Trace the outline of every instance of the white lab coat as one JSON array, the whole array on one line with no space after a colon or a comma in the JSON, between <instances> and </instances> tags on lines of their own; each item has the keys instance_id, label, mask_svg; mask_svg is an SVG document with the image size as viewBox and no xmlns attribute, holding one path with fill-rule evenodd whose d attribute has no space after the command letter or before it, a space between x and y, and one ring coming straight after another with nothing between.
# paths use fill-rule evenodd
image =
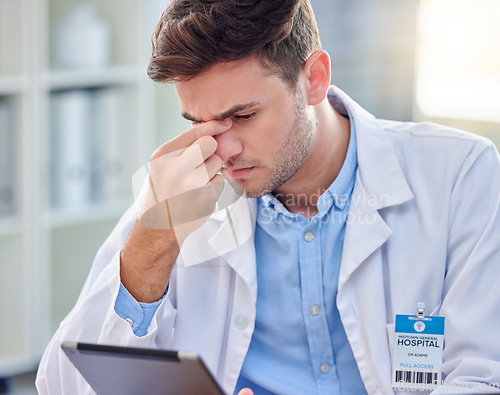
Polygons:
<instances>
[{"instance_id":1,"label":"white lab coat","mask_svg":"<svg viewBox=\"0 0 500 395\"><path fill-rule=\"evenodd\" d=\"M438 125L403 123L375 119L338 89L332 88L337 97L332 103L339 112L346 112L341 102L348 107L354 119L357 136L358 169L348 220L338 286L337 305L363 381L369 394L395 393L391 387L391 351L395 314L415 314L417 303L424 302L427 314L445 316L445 346L442 369L447 384L434 392L457 392L451 383L467 382L470 389L477 383L500 383L500 220L499 207L500 185L500 162L495 148L488 140ZM206 224L187 239L173 273L167 295L153 319L147 335L141 338L134 335L129 324L113 311L119 285L119 253L135 219L135 211L129 210L100 249L78 301L61 325L48 346L39 367L36 386L41 394L93 393L60 350L60 342L68 340L141 347L184 349L197 351L226 390L232 393L251 339L256 311L257 280L253 235L256 210L255 200L242 198L230 207L234 231L229 228L225 210L217 212Z\"/></svg>"}]
</instances>

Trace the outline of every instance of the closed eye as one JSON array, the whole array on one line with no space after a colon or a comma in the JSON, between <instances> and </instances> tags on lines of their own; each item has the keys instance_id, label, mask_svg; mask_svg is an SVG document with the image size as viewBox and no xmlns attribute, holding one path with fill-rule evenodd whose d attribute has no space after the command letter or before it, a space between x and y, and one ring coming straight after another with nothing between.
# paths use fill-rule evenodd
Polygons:
<instances>
[{"instance_id":1,"label":"closed eye","mask_svg":"<svg viewBox=\"0 0 500 395\"><path fill-rule=\"evenodd\" d=\"M241 115L234 115L234 118L237 120L248 120L252 118L255 114L255 112L253 112L253 113Z\"/></svg>"},{"instance_id":2,"label":"closed eye","mask_svg":"<svg viewBox=\"0 0 500 395\"><path fill-rule=\"evenodd\" d=\"M238 115L229 115L228 117L232 116L235 120L236 121L246 121L251 119L256 114L254 111L253 113ZM184 116L185 118L189 120L193 127L194 126L204 123L204 121L199 121L194 119L190 117ZM216 120L222 120L225 118L218 118Z\"/></svg>"}]
</instances>

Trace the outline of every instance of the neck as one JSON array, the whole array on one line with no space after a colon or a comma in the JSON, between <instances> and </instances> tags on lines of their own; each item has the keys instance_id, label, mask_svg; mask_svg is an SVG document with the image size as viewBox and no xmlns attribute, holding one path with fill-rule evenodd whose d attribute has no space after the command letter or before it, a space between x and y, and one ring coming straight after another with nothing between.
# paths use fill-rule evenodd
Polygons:
<instances>
[{"instance_id":1,"label":"neck","mask_svg":"<svg viewBox=\"0 0 500 395\"><path fill-rule=\"evenodd\" d=\"M298 171L293 177L274 192L277 199L292 213L299 213L310 219L318 212L317 205L319 198L329 187L337 177L345 160L349 143L350 129L349 120L340 115L332 108L326 98L322 103L314 108L314 119L316 127L315 134L315 140L312 150Z\"/></svg>"}]
</instances>

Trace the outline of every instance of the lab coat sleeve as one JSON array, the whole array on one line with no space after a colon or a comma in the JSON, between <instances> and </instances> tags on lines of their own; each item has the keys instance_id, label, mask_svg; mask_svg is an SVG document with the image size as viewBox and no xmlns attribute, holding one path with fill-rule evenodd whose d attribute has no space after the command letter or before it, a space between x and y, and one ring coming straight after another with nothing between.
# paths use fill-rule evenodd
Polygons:
<instances>
[{"instance_id":1,"label":"lab coat sleeve","mask_svg":"<svg viewBox=\"0 0 500 395\"><path fill-rule=\"evenodd\" d=\"M159 307L151 322L148 332L145 336L139 337L134 334L130 325L116 313L114 308L120 285L120 251L128 235L135 220L135 212L133 208L127 211L98 252L88 277L77 302L72 310L62 322L46 349L39 366L36 383L39 394L65 394L76 393L81 394L94 393L60 348L62 341L74 341L138 347L163 348L168 348L171 343L176 314L174 297L175 293L175 269L172 275L167 295Z\"/></svg>"},{"instance_id":2,"label":"lab coat sleeve","mask_svg":"<svg viewBox=\"0 0 500 395\"><path fill-rule=\"evenodd\" d=\"M484 142L475 147L464 162L456 180L451 199L449 222L448 256L443 299L440 315L446 317L442 371L445 376L444 385L432 394L465 392L476 393L486 393L490 390L500 392L500 293L498 280L500 276L500 214L499 210L500 190L500 163L498 154L492 144Z\"/></svg>"}]
</instances>

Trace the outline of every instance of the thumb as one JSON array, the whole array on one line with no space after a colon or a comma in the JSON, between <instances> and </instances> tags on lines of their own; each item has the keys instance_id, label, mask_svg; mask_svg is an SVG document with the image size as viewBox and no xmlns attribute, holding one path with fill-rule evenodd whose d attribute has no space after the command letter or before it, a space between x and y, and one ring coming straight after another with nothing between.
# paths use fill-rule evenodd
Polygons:
<instances>
[{"instance_id":1,"label":"thumb","mask_svg":"<svg viewBox=\"0 0 500 395\"><path fill-rule=\"evenodd\" d=\"M244 388L237 394L240 395L254 395L254 392L249 388Z\"/></svg>"}]
</instances>

